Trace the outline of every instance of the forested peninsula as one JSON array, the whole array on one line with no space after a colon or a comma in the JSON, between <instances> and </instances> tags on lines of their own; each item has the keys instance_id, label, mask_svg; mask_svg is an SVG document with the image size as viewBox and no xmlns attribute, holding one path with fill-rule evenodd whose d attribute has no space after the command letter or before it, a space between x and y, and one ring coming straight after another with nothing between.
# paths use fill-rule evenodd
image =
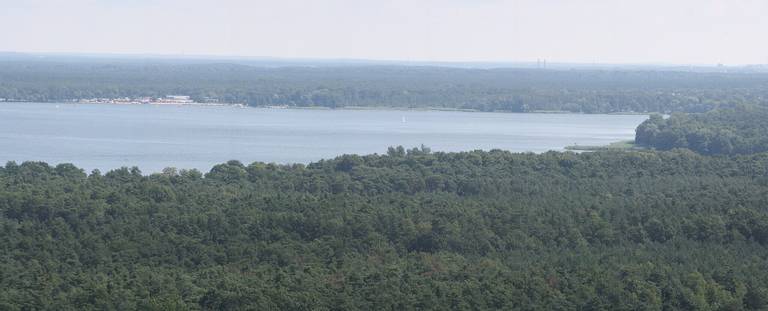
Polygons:
<instances>
[{"instance_id":1,"label":"forested peninsula","mask_svg":"<svg viewBox=\"0 0 768 311\"><path fill-rule=\"evenodd\" d=\"M706 113L688 114L677 113L666 119L659 115L653 115L638 127L636 132L636 143L661 150L669 150L675 148L688 148L702 154L714 155L741 154L748 154L768 151L768 108L759 106L738 106L731 109L718 109Z\"/></svg>"}]
</instances>

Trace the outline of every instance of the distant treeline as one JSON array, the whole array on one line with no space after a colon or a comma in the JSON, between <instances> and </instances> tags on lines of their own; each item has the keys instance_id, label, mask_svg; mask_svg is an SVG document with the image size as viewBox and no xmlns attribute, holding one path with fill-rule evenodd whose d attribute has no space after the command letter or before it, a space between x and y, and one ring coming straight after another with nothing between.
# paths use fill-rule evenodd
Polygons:
<instances>
[{"instance_id":1,"label":"distant treeline","mask_svg":"<svg viewBox=\"0 0 768 311\"><path fill-rule=\"evenodd\" d=\"M214 99L224 102L243 103L254 106L339 107L355 106L380 107L443 108L522 112L550 110L588 113L637 112L700 112L742 104L763 104L768 96L768 73L702 73L663 71L563 70L510 69L474 69L396 66L295 67L270 68L231 64L172 63L131 61L119 62L65 62L20 60L0 62L0 99L49 102L83 98L160 97L171 94L188 95L199 101Z\"/></svg>"},{"instance_id":2,"label":"distant treeline","mask_svg":"<svg viewBox=\"0 0 768 311\"><path fill-rule=\"evenodd\" d=\"M710 155L725 154L746 154L764 152L768 151L768 108L753 106L740 106L733 109L720 109L700 114L687 114L677 113L666 119L659 115L654 115L639 126L636 133L636 142L641 145L649 146L661 150L667 150L675 148L688 148L697 152Z\"/></svg>"},{"instance_id":3,"label":"distant treeline","mask_svg":"<svg viewBox=\"0 0 768 311\"><path fill-rule=\"evenodd\" d=\"M347 155L305 166L231 162L218 165L205 175L195 170L170 170L144 177L137 168L87 174L72 165L30 162L0 166L0 310L765 310L768 306L768 154L710 158L686 150L629 152L513 154L504 151L449 153L432 153L424 149L391 148L387 155Z\"/></svg>"}]
</instances>

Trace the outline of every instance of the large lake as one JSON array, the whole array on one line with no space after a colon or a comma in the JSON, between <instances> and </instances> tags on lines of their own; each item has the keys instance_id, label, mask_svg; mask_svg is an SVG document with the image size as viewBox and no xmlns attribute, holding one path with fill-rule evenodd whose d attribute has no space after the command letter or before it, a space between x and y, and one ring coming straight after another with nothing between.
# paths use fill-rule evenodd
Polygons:
<instances>
[{"instance_id":1,"label":"large lake","mask_svg":"<svg viewBox=\"0 0 768 311\"><path fill-rule=\"evenodd\" d=\"M137 166L144 172L157 172L166 167L193 168L206 172L215 164L236 158L246 164L255 161L286 163L306 163L347 153L363 154L386 153L387 147L401 145L408 148L423 144L435 151L456 151L502 149L516 152L561 150L570 145L601 145L634 138L634 129L648 116L640 115L529 114L430 111L265 109L201 106L106 105L34 103L0 103L0 161L44 161L51 164L72 163L89 171L96 168L105 171L124 166Z\"/></svg>"}]
</instances>

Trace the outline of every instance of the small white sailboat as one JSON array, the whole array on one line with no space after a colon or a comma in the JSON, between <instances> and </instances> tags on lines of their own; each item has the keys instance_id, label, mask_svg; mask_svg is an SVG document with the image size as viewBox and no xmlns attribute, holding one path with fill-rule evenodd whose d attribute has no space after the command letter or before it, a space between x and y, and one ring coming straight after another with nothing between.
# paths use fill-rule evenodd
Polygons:
<instances>
[{"instance_id":1,"label":"small white sailboat","mask_svg":"<svg viewBox=\"0 0 768 311\"><path fill-rule=\"evenodd\" d=\"M402 116L402 123L406 123L406 117L404 116Z\"/></svg>"}]
</instances>

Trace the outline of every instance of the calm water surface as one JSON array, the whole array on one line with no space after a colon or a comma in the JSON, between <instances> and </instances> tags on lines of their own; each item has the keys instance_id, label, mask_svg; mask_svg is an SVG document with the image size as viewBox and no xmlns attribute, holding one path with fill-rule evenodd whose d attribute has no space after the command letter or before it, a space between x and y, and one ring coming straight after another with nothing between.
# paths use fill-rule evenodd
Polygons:
<instances>
[{"instance_id":1,"label":"calm water surface","mask_svg":"<svg viewBox=\"0 0 768 311\"><path fill-rule=\"evenodd\" d=\"M284 163L306 163L347 153L366 154L386 152L388 146L414 147L424 144L436 151L456 151L502 149L516 152L562 150L569 145L601 145L634 138L634 128L648 116L636 115L525 114L425 111L268 109L198 106L100 105L33 103L0 103L0 161L44 161L50 164L72 163L89 171L93 169L108 170L125 166L137 166L144 172L157 172L166 167L195 168L205 172L215 165L235 158L247 164L256 161Z\"/></svg>"}]
</instances>

